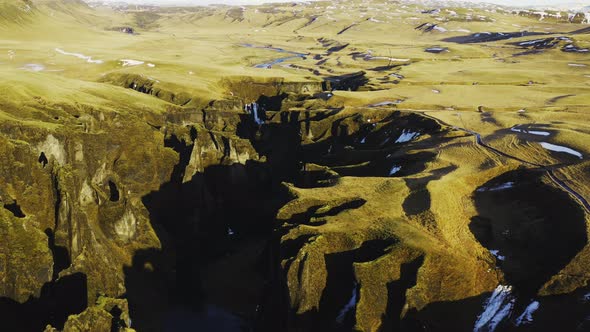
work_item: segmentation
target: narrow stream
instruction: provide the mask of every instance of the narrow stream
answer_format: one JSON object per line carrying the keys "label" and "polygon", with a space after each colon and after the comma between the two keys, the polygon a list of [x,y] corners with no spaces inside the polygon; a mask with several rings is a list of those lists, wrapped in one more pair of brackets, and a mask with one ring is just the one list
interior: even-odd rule
{"label": "narrow stream", "polygon": [[254,68],[271,69],[275,65],[286,61],[295,59],[300,58],[305,59],[308,54],[290,51],[280,48],[269,46],[259,46],[247,43],[243,44],[240,46],[251,48],[265,49],[281,53],[289,54],[289,56],[284,57],[275,59],[271,61],[255,65]]}

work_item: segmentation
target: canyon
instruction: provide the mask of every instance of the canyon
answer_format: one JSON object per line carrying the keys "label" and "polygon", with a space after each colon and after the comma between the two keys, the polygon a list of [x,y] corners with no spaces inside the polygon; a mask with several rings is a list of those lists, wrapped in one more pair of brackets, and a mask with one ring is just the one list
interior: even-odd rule
{"label": "canyon", "polygon": [[74,0],[0,0],[0,72],[0,234],[0,308],[3,313],[0,326],[7,331],[486,331],[590,331],[589,209],[590,189],[588,88],[585,52],[590,43],[581,14],[552,16],[481,5],[469,7],[401,1],[308,2],[250,6],[166,7],[89,4]]}

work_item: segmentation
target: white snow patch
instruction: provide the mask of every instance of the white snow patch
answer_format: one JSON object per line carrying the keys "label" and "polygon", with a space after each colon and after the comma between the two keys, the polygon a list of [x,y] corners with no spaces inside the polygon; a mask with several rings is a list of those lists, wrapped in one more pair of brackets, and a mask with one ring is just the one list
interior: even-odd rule
{"label": "white snow patch", "polygon": [[374,104],[368,105],[371,107],[379,107],[383,106],[396,105],[401,103],[403,101],[399,100],[396,100],[398,101],[386,101]]}
{"label": "white snow patch", "polygon": [[534,40],[523,42],[521,42],[517,45],[521,46],[530,45],[542,42],[545,40],[543,39],[536,39],[538,40]]}
{"label": "white snow patch", "polygon": [[148,63],[147,66],[151,68],[157,67],[156,66],[156,65],[152,63]]}
{"label": "white snow patch", "polygon": [[406,62],[410,61],[410,59],[394,58],[386,58],[383,60],[396,61],[402,62]]}
{"label": "white snow patch", "polygon": [[59,48],[55,48],[55,51],[63,55],[72,56],[79,58],[86,61],[86,62],[91,63],[97,64],[101,64],[104,62],[101,60],[93,60],[91,56],[87,56],[83,54],[67,52]]}
{"label": "white snow patch", "polygon": [[547,14],[546,12],[542,12],[538,11],[539,12],[534,12],[531,14],[535,14],[540,16],[539,21],[545,20],[544,19]]}
{"label": "white snow patch", "polygon": [[541,146],[546,149],[551,151],[568,153],[569,154],[576,156],[581,159],[583,159],[583,155],[579,152],[570,148],[545,142],[540,142]]}
{"label": "white snow patch", "polygon": [[136,66],[144,64],[144,62],[142,61],[130,59],[121,59],[120,62],[121,62],[123,67],[130,66]]}
{"label": "white snow patch", "polygon": [[437,25],[437,27],[436,25],[433,29],[438,31],[441,32],[445,32],[449,31],[445,28],[441,27]]}
{"label": "white snow patch", "polygon": [[394,165],[391,169],[389,173],[390,177],[391,176],[397,173],[401,170],[401,168],[403,167]]}
{"label": "white snow patch", "polygon": [[522,129],[513,127],[512,129],[511,127],[511,131],[516,132],[522,133],[535,135],[542,136],[550,136],[550,133],[548,132],[542,131],[538,131]]}
{"label": "white snow patch", "polygon": [[45,70],[45,66],[44,66],[40,64],[27,64],[20,68],[20,69],[29,71],[34,72],[39,72]]}
{"label": "white snow patch", "polygon": [[397,143],[403,143],[408,142],[418,137],[419,137],[420,133],[416,132],[413,132],[409,130],[404,129],[402,132],[402,133],[399,138],[394,142]]}
{"label": "white snow patch", "polygon": [[583,64],[571,63],[569,63],[568,66],[575,67],[585,67],[588,65]]}
{"label": "white snow patch", "polygon": [[501,256],[499,250],[490,250],[490,253],[498,259],[498,260],[503,261],[504,261],[506,257],[502,255]]}
{"label": "white snow patch", "polygon": [[507,182],[491,188],[484,187],[477,189],[477,192],[494,191],[500,191],[512,188],[516,184],[513,182]]}
{"label": "white snow patch", "polygon": [[373,56],[369,55],[364,57],[366,58],[364,59],[371,60],[384,60],[400,62],[408,62],[412,59],[397,58],[393,58],[380,56]]}
{"label": "white snow patch", "polygon": [[499,285],[494,291],[490,298],[484,303],[484,310],[477,320],[474,327],[474,332],[493,332],[501,321],[510,315],[513,309],[515,300],[511,294],[512,290],[512,286]]}
{"label": "white snow patch", "polygon": [[357,301],[357,289],[358,285],[356,281],[355,280],[352,295],[349,301],[342,309],[339,313],[336,319],[337,324],[338,323],[342,323],[344,320],[348,312],[356,307]]}
{"label": "white snow patch", "polygon": [[537,310],[538,310],[540,305],[538,301],[532,301],[527,307],[524,311],[516,320],[516,326],[520,326],[524,324],[528,324],[532,322],[533,320],[533,313]]}

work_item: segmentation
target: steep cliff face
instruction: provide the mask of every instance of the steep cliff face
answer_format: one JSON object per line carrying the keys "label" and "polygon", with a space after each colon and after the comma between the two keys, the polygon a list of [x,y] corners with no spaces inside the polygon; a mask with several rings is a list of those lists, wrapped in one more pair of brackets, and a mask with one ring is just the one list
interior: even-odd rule
{"label": "steep cliff face", "polygon": [[[15,313],[5,324],[16,329],[79,331],[94,325],[106,329],[153,331],[213,324],[216,317],[261,330],[323,331],[338,330],[378,331],[401,328],[413,332],[436,316],[444,328],[470,328],[486,298],[481,296],[508,281],[531,296],[541,289],[547,294],[554,277],[585,244],[583,213],[574,213],[560,243],[577,243],[556,256],[542,278],[510,267],[537,263],[525,261],[503,265],[494,250],[518,257],[518,245],[555,233],[550,220],[531,237],[527,228],[513,228],[523,236],[506,242],[490,222],[503,213],[489,208],[498,180],[485,182],[518,167],[508,160],[492,159],[464,133],[417,113],[401,112],[387,107],[306,109],[271,107],[275,92],[286,102],[317,101],[311,94],[300,92],[293,95],[279,90],[258,97],[258,113],[243,111],[246,100],[215,101],[202,110],[170,108],[166,113],[114,111],[86,106],[52,108],[45,121],[26,125],[2,122],[2,230],[9,245],[2,247],[2,309]],[[450,322],[439,317],[446,307],[442,303],[459,306],[467,318]],[[468,162],[455,151],[466,148],[475,151]],[[583,280],[561,281],[560,287],[578,287]],[[575,239],[568,236],[575,227],[581,235]],[[527,211],[539,209],[532,200]],[[533,290],[521,286],[534,283]]]}
{"label": "steep cliff face", "polygon": [[[35,311],[52,302],[49,298],[78,298],[94,303],[98,293],[118,298],[125,293],[123,266],[130,264],[134,252],[139,249],[159,247],[160,243],[151,227],[148,212],[140,199],[151,190],[156,190],[168,177],[178,157],[163,145],[164,135],[148,125],[143,117],[123,112],[112,112],[81,105],[77,108],[50,108],[51,118],[27,122],[7,121],[2,122],[2,201],[4,205],[2,227],[8,246],[3,246],[2,265],[3,283],[2,296],[16,300]],[[42,328],[49,323],[63,327],[63,318],[76,312],[61,312],[62,308],[47,307],[48,313],[42,317],[9,317],[7,325],[26,323]],[[43,317],[52,317],[51,310],[60,312],[55,320],[43,321]],[[23,310],[24,316],[34,315]],[[84,275],[80,283],[76,276]],[[28,300],[32,296],[40,298]],[[18,304],[5,304],[14,307]]]}
{"label": "steep cliff face", "polygon": [[[456,300],[475,296],[494,288],[502,277],[474,239],[459,229],[445,229],[446,217],[432,212],[435,196],[426,188],[429,182],[445,178],[457,170],[457,166],[439,161],[432,152],[433,142],[451,142],[462,139],[447,128],[416,114],[366,109],[358,113],[345,110],[329,117],[329,112],[313,114],[301,121],[302,127],[309,126],[301,154],[307,165],[302,180],[288,187],[295,198],[280,209],[276,219],[283,224],[278,233],[281,239],[280,261],[287,293],[289,315],[285,317],[290,330],[314,331],[343,330],[379,331],[399,328],[402,320],[410,310],[420,310],[432,303]],[[456,242],[456,237],[463,238],[461,244]]]}
{"label": "steep cliff face", "polygon": [[138,92],[150,95],[176,105],[185,106],[199,106],[197,102],[193,100],[189,92],[183,90],[181,86],[169,83],[161,84],[161,82],[149,77],[143,75],[133,74],[128,74],[114,73],[105,76],[100,80],[103,82],[134,90]]}
{"label": "steep cliff face", "polygon": [[[227,116],[199,112],[195,122],[186,126],[186,114],[164,116],[156,113],[114,111],[83,105],[68,107],[64,106],[48,108],[41,120],[29,123],[6,121],[2,123],[2,185],[0,189],[2,229],[6,243],[2,248],[2,297],[7,310],[19,313],[6,321],[6,326],[28,330],[40,330],[48,323],[61,330],[68,315],[78,313],[96,301],[99,294],[113,298],[124,297],[129,293],[124,266],[131,266],[137,253],[143,250],[162,250],[164,238],[158,236],[150,221],[158,218],[158,210],[147,203],[150,192],[161,190],[166,183],[188,184],[211,166],[242,165],[260,159],[248,140],[234,135],[241,115]],[[231,172],[231,181],[242,181],[244,174],[239,169]],[[76,319],[84,322],[97,314],[92,310]],[[61,297],[65,307],[50,308],[52,302]],[[198,210],[198,203],[185,196],[186,205]],[[171,199],[178,199],[182,192],[172,191]],[[39,310],[47,310],[46,314],[35,317]],[[68,306],[68,300],[76,299],[76,305]],[[77,324],[67,322],[66,329]],[[107,317],[99,309],[98,314]]]}
{"label": "steep cliff face", "polygon": [[588,43],[586,14],[544,11],[511,11],[487,6],[468,8],[427,8],[428,4],[403,4],[398,1],[351,1],[198,8],[84,4],[81,0],[0,0],[0,35],[6,49],[0,55],[0,330],[15,331],[260,331],[539,331],[588,330],[590,262],[588,197],[590,190],[586,119],[588,89],[583,58]]}

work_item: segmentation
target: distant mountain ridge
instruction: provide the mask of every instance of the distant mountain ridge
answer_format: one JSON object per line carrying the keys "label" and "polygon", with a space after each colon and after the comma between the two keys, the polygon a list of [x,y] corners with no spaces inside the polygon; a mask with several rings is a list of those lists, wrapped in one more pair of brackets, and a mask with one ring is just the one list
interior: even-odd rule
{"label": "distant mountain ridge", "polygon": [[0,28],[4,28],[10,30],[15,28],[15,26],[23,27],[28,26],[35,26],[39,27],[48,26],[54,27],[68,25],[75,27],[81,24],[87,27],[92,27],[105,21],[97,19],[95,12],[87,3],[81,0],[0,0]]}
{"label": "distant mountain ridge", "polygon": [[[422,5],[426,7],[432,6],[445,7],[462,7],[466,8],[485,7],[524,8],[544,9],[549,10],[574,11],[590,11],[590,2],[582,4],[578,3],[570,3],[555,5],[520,5],[516,3],[509,5],[504,5],[488,2],[484,0],[479,2],[472,2],[449,0],[400,0],[399,3],[409,3],[417,5]],[[118,7],[122,7],[130,5],[154,5],[158,6],[157,0],[130,0],[124,1],[84,0],[93,6],[98,5],[106,5]],[[194,1],[186,0],[177,0],[159,6],[206,6],[210,4],[219,4],[226,3],[228,0],[212,0],[207,3],[194,4]],[[322,1],[320,0],[261,0],[254,3],[247,4],[255,5],[263,3],[280,2],[301,2]],[[245,4],[234,4],[237,6]],[[80,0],[72,0],[75,1],[82,1]]]}
{"label": "distant mountain ridge", "polygon": [[513,5],[507,6],[483,1],[479,2],[452,1],[438,0],[401,0],[400,3],[417,5],[432,9],[437,8],[477,8],[492,11],[498,11],[510,14],[529,17],[539,21],[550,21],[556,23],[590,24],[590,3],[582,4],[578,3],[555,5],[557,6],[533,6]]}
{"label": "distant mountain ridge", "polygon": [[579,3],[568,3],[552,5],[538,5],[528,6],[528,8],[542,9],[553,10],[579,11],[590,11],[590,2],[582,3],[577,2]]}

